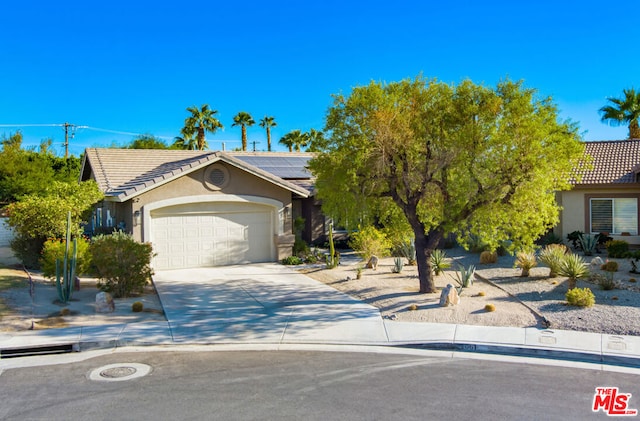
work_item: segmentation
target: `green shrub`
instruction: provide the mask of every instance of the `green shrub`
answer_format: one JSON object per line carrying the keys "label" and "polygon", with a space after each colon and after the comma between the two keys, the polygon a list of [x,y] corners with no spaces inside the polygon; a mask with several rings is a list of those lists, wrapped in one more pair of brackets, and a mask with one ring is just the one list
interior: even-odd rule
{"label": "green shrub", "polygon": [[142,312],[144,307],[142,302],[138,301],[137,301],[132,304],[132,312]]}
{"label": "green shrub", "polygon": [[368,259],[374,255],[378,257],[385,257],[389,255],[392,245],[391,241],[387,238],[385,234],[372,226],[367,226],[358,231],[351,234],[349,245],[352,248],[364,259]]}
{"label": "green shrub", "polygon": [[98,286],[101,290],[112,293],[116,298],[124,297],[143,292],[144,287],[150,279],[153,272],[150,266],[151,259],[154,255],[151,244],[136,242],[133,237],[121,231],[108,235],[102,235],[94,237],[91,243],[90,248],[93,264],[100,279]]}
{"label": "green shrub", "polygon": [[613,258],[622,258],[626,257],[629,250],[629,245],[626,241],[622,240],[613,240],[606,243],[605,245],[607,252],[608,257]]}
{"label": "green shrub", "polygon": [[[65,240],[57,239],[50,239],[45,242],[42,249],[42,256],[40,260],[40,265],[45,277],[53,279],[56,275],[56,260],[59,259],[63,260],[65,251]],[[89,251],[90,242],[84,237],[77,237],[77,251],[76,274],[81,275],[90,273],[91,267],[91,255]]]}
{"label": "green shrub", "polygon": [[40,269],[40,262],[39,257],[45,240],[39,237],[33,238],[17,233],[10,242],[10,247],[16,257],[26,268],[33,269]]}
{"label": "green shrub", "polygon": [[559,270],[562,262],[564,258],[568,251],[567,247],[563,245],[559,244],[549,244],[540,252],[539,256],[539,260],[550,269],[549,277],[553,277],[557,276]]}
{"label": "green shrub", "polygon": [[303,261],[300,257],[294,255],[290,256],[289,256],[282,259],[281,262],[284,265],[298,265],[303,263]]}
{"label": "green shrub", "polygon": [[574,288],[569,290],[566,294],[566,298],[569,305],[584,307],[589,307],[595,305],[595,296],[589,288]]}

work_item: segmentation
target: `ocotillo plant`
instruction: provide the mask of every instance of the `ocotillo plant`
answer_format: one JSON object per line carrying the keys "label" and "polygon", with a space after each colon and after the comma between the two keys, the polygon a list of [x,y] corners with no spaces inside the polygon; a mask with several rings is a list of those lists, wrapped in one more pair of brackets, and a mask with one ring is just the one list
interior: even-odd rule
{"label": "ocotillo plant", "polygon": [[56,285],[59,301],[66,304],[71,298],[75,276],[77,253],[77,239],[73,239],[72,257],[69,257],[71,234],[71,213],[68,211],[64,260],[58,259],[56,261]]}

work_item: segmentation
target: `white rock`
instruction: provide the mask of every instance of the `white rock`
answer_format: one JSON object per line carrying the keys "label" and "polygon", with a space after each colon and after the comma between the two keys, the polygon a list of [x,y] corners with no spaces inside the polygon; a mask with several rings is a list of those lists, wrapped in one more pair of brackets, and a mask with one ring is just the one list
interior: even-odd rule
{"label": "white rock", "polygon": [[110,313],[115,311],[115,303],[110,293],[104,292],[99,292],[96,296],[96,313]]}

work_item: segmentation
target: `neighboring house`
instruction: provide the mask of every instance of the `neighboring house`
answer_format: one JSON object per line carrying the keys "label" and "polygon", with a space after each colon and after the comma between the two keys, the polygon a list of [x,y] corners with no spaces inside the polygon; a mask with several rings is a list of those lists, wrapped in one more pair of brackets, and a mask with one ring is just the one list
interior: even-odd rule
{"label": "neighboring house", "polygon": [[609,141],[585,142],[585,152],[592,160],[589,167],[577,169],[577,173],[581,175],[581,179],[574,183],[574,189],[558,193],[558,201],[562,208],[559,225],[553,231],[565,239],[568,234],[575,231],[594,234],[606,232],[615,239],[622,239],[631,244],[640,244],[640,237],[638,232],[640,187],[640,140],[624,140],[622,141]]}
{"label": "neighboring house", "polygon": [[306,221],[304,237],[308,242],[321,241],[324,234],[324,220],[312,195],[313,179],[306,167],[312,153],[272,153],[165,150],[115,149],[92,148],[85,151],[81,173],[81,180],[95,179],[106,198],[95,207],[89,230],[95,233],[112,231],[115,227],[132,234],[136,240],[151,243],[157,256],[152,261],[156,270],[277,261],[291,255],[294,242],[293,219],[301,215]]}

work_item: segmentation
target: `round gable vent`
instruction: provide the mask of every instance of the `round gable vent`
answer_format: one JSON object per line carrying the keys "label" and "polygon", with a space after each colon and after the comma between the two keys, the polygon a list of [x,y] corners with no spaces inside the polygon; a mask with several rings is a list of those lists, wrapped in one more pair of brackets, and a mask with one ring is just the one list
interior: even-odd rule
{"label": "round gable vent", "polygon": [[226,167],[219,164],[215,164],[206,169],[204,176],[204,183],[207,188],[214,190],[219,190],[223,188],[228,184],[229,180],[229,173]]}

